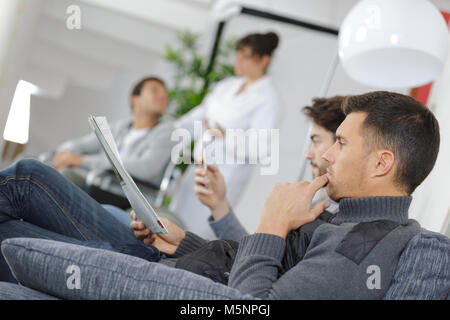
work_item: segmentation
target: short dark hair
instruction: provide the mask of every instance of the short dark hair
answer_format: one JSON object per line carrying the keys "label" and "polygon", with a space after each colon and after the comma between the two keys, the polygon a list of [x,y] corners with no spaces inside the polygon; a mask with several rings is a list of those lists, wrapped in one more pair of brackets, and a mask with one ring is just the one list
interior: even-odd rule
{"label": "short dark hair", "polygon": [[365,94],[346,97],[343,103],[343,112],[347,115],[354,112],[363,112],[367,114],[362,127],[362,135],[365,139],[368,153],[378,147],[387,148],[395,154],[397,167],[395,175],[395,180],[399,186],[404,188],[410,194],[421,184],[431,171],[434,166],[439,150],[440,141],[439,124],[432,112],[420,102],[409,96],[391,92],[377,91]]}
{"label": "short dark hair", "polygon": [[[155,81],[163,85],[166,89],[167,91],[167,87],[164,81],[161,79],[157,77],[153,76],[148,76],[150,77],[146,77],[139,81],[133,88],[131,92],[131,97],[140,95],[145,84],[150,81]],[[133,107],[131,104],[131,108],[133,109]]]}
{"label": "short dark hair", "polygon": [[317,97],[312,100],[313,104],[311,106],[307,106],[302,109],[304,114],[312,120],[316,124],[320,126],[333,133],[334,138],[337,129],[345,119],[345,115],[342,110],[342,103],[344,100],[345,96],[335,96],[330,98],[321,98]]}
{"label": "short dark hair", "polygon": [[131,96],[139,96],[146,82],[147,83],[149,81],[154,81],[158,82],[164,86],[166,89],[166,85],[164,81],[159,78],[154,76],[152,76],[144,78],[137,83],[133,88],[131,94]]}
{"label": "short dark hair", "polygon": [[261,57],[266,55],[271,56],[279,44],[279,38],[277,34],[273,32],[269,32],[265,34],[257,33],[250,34],[239,40],[236,46],[236,51],[240,50],[244,47],[250,47],[253,53]]}

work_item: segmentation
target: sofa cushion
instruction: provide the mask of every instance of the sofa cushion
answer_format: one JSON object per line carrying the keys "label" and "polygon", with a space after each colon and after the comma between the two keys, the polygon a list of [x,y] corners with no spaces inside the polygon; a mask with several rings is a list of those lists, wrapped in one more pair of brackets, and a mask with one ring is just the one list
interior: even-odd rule
{"label": "sofa cushion", "polygon": [[392,282],[384,299],[395,300],[401,299],[442,300],[450,298],[450,238],[441,234],[422,229],[420,233],[411,239],[408,243],[399,260]]}
{"label": "sofa cushion", "polygon": [[12,283],[0,282],[0,300],[55,300],[56,298],[47,295],[37,291],[24,287]]}
{"label": "sofa cushion", "polygon": [[13,274],[20,284],[29,288],[63,299],[93,299],[110,300],[114,299],[127,300],[193,299],[197,300],[210,299],[250,299],[250,296],[244,296],[237,290],[212,281],[208,279],[184,270],[174,269],[159,263],[149,262],[143,259],[115,252],[48,240],[21,238],[4,240],[1,246],[2,252]]}
{"label": "sofa cushion", "polygon": [[[248,295],[244,296],[236,290],[183,270],[173,269],[158,263],[152,263],[139,258],[105,250],[89,248],[55,241],[21,238],[2,241],[2,251],[16,279],[24,286],[64,299],[252,299]],[[422,229],[421,233],[412,238],[407,245],[401,256],[392,282],[384,299],[450,299],[450,239],[440,234]],[[79,289],[76,288],[77,283],[73,280],[78,266],[80,276]]]}

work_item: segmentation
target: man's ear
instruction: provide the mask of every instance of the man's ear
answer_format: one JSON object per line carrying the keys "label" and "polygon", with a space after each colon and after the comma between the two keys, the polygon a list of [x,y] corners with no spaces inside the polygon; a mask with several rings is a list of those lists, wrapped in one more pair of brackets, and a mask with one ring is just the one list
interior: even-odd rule
{"label": "man's ear", "polygon": [[387,175],[393,169],[395,161],[395,157],[392,151],[388,150],[378,150],[375,155],[376,159],[374,171],[372,175],[372,177],[379,177]]}

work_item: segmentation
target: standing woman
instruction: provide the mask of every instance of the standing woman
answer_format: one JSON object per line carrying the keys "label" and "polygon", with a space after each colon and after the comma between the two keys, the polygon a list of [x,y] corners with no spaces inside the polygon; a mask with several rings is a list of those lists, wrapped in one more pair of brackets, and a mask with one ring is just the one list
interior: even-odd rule
{"label": "standing woman", "polygon": [[[230,145],[225,137],[227,129],[241,129],[245,131],[249,129],[265,129],[269,131],[278,127],[280,114],[279,98],[267,72],[273,54],[279,43],[279,37],[273,31],[265,34],[251,34],[246,36],[239,41],[236,48],[235,71],[236,77],[229,78],[219,82],[211,93],[206,96],[202,104],[177,121],[176,127],[188,129],[193,134],[195,121],[203,121],[204,129],[216,129],[224,140],[226,152],[235,147]],[[190,166],[184,174],[178,191],[173,198],[170,208],[185,224],[186,229],[206,238],[213,238],[214,235],[207,221],[210,214],[207,208],[199,201],[194,192],[195,179],[194,166]],[[250,176],[252,168],[249,164],[235,164],[217,164],[224,177],[227,187],[227,197],[232,207],[236,206]],[[194,153],[197,159],[203,155],[199,151],[202,137],[196,137],[196,147]],[[244,154],[237,152],[238,159],[248,159],[247,150]]]}

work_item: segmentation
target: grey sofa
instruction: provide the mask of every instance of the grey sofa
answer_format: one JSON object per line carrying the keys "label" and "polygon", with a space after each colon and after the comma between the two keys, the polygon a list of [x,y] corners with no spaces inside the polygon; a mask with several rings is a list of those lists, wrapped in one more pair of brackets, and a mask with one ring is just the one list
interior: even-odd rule
{"label": "grey sofa", "polygon": [[[232,288],[227,287],[200,276],[191,278],[190,284],[171,283],[172,279],[170,272],[188,272],[186,271],[169,269],[165,266],[148,262],[141,259],[107,251],[44,240],[19,238],[6,240],[2,244],[2,251],[15,276],[23,286],[5,283],[0,283],[0,299],[52,299],[56,297],[62,299],[177,299],[254,299]],[[411,239],[401,256],[392,283],[383,299],[389,300],[404,300],[408,299],[435,300],[450,299],[450,238],[440,234],[422,229],[421,233]],[[78,264],[83,266],[84,282],[89,283],[79,290],[67,290],[65,283],[67,275],[64,271],[68,264]],[[149,290],[147,281],[154,282],[154,279],[147,279],[150,268],[161,274],[160,285],[161,290]],[[181,290],[173,290],[168,287],[178,285]]]}

